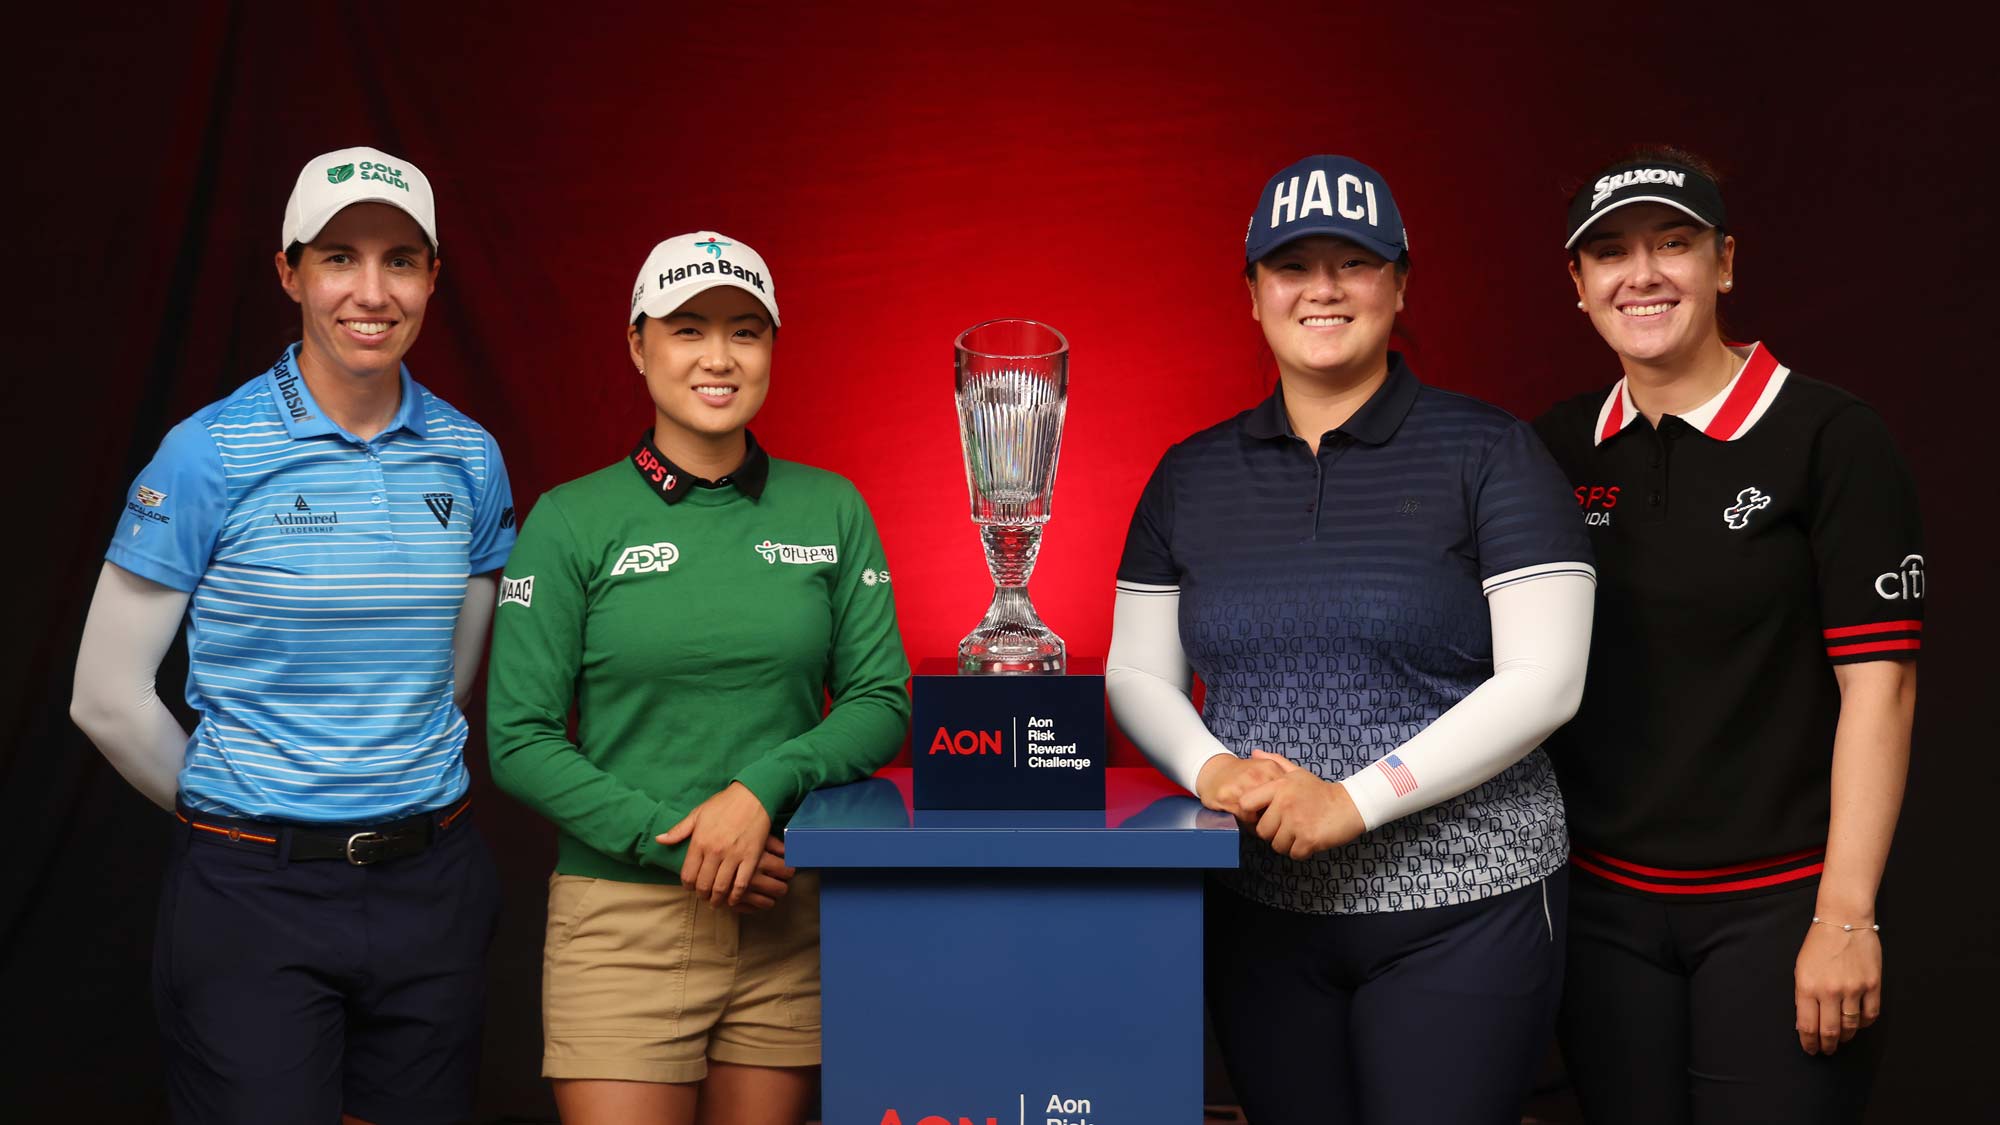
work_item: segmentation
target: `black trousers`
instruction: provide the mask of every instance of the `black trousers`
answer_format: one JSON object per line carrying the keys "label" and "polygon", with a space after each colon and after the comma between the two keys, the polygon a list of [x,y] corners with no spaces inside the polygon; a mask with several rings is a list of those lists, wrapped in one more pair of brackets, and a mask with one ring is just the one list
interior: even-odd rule
{"label": "black trousers", "polygon": [[1561,983],[1567,874],[1560,870],[1541,882],[1481,901],[1445,907],[1363,915],[1303,915],[1254,904],[1217,885],[1209,887],[1206,931],[1207,999],[1228,1072],[1251,1125],[1518,1125],[1521,1105],[1551,1034]]}
{"label": "black trousers", "polygon": [[1795,1032],[1793,965],[1813,914],[1816,879],[1773,893],[1727,901],[1666,901],[1627,893],[1579,871],[1572,881],[1567,979],[1560,1020],[1560,1043],[1586,1119],[1594,1125],[1774,1125],[1791,1121],[1828,1125],[1860,1121],[1887,1032],[1887,1016],[1827,1057],[1806,1055]]}

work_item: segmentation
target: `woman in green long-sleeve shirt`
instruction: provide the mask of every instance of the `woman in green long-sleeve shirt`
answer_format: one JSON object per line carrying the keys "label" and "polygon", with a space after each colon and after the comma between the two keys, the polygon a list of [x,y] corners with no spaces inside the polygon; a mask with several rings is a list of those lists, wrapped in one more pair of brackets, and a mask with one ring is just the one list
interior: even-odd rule
{"label": "woman in green long-sleeve shirt", "polygon": [[502,581],[489,676],[489,737],[495,781],[560,827],[559,857],[550,892],[543,986],[545,1061],[565,1123],[694,1121],[803,1122],[819,1063],[817,900],[813,876],[788,868],[776,830],[810,789],[861,778],[893,756],[907,731],[907,663],[899,641],[889,572],[868,508],[850,483],[833,473],[769,457],[746,428],[765,398],[779,317],[769,270],[750,248],[707,231],[660,242],[641,269],[630,312],[629,350],[654,403],[654,425],[626,459],[545,493],[524,525]]}

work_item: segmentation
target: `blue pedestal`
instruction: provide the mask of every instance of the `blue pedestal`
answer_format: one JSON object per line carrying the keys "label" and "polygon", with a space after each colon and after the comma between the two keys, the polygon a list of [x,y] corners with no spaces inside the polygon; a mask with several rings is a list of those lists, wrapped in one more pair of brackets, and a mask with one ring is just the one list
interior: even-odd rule
{"label": "blue pedestal", "polygon": [[908,770],[886,770],[876,779],[812,794],[786,829],[787,857],[795,866],[820,868],[824,1043],[823,1104],[827,1125],[917,1125],[927,1117],[992,1125],[1196,1125],[1202,1117],[1201,870],[1237,864],[1236,825],[1228,816],[1206,811],[1150,769],[1108,770],[1104,811],[914,810],[910,807]]}

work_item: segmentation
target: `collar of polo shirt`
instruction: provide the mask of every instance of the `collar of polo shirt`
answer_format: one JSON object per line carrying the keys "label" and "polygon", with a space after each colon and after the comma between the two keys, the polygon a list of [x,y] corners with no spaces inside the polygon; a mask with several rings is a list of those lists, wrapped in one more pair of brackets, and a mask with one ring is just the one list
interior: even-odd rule
{"label": "collar of polo shirt", "polygon": [[746,455],[741,467],[714,482],[698,477],[680,468],[662,453],[653,442],[653,429],[647,429],[628,458],[644,483],[669,505],[678,504],[697,487],[715,488],[731,484],[752,500],[761,499],[770,473],[770,459],[749,430],[745,429]]}
{"label": "collar of polo shirt", "polygon": [[[1371,445],[1383,445],[1399,428],[1418,396],[1420,386],[1399,352],[1390,351],[1388,376],[1364,404],[1345,422],[1334,430]],[[1295,438],[1283,401],[1283,388],[1281,380],[1274,392],[1252,410],[1244,428],[1250,436],[1261,439]]]}
{"label": "collar of polo shirt", "polygon": [[[318,406],[297,366],[300,344],[294,343],[285,350],[267,374],[271,391],[289,436],[294,439],[332,435],[360,441],[342,430]],[[399,430],[406,430],[420,439],[428,436],[424,413],[417,400],[412,377],[404,364],[399,371],[400,391],[398,413],[376,439]]]}
{"label": "collar of polo shirt", "polygon": [[[1763,417],[1781,389],[1789,373],[1760,341],[1749,345],[1745,362],[1728,384],[1703,404],[1677,417],[1688,426],[1710,438],[1722,441],[1733,441],[1743,436]],[[1600,444],[1617,435],[1640,416],[1623,377],[1612,388],[1599,412],[1592,444]],[[1730,346],[1741,355],[1745,345]]]}

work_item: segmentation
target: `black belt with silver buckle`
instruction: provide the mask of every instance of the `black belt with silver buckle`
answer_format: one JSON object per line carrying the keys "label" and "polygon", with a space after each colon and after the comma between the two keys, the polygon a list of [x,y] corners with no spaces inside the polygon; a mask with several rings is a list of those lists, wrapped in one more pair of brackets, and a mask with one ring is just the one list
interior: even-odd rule
{"label": "black belt with silver buckle", "polygon": [[471,805],[469,796],[451,807],[382,824],[351,826],[237,819],[195,811],[177,803],[176,815],[194,831],[210,839],[277,853],[292,861],[341,860],[359,867],[421,853],[458,822]]}

